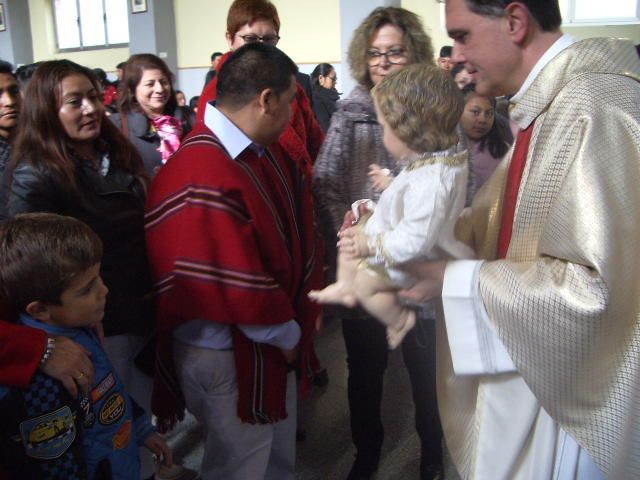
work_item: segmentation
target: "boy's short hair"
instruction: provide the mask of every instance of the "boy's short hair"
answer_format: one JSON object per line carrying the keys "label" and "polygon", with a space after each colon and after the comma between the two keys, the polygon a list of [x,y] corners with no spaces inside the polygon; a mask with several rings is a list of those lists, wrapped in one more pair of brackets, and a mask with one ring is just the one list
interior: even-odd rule
{"label": "boy's short hair", "polygon": [[457,144],[458,136],[456,128],[464,108],[463,96],[448,72],[444,72],[440,68],[414,63],[386,77],[372,89],[372,94],[381,113],[395,134],[412,150],[419,153],[445,150]]}
{"label": "boy's short hair", "polygon": [[16,216],[0,228],[0,294],[7,303],[19,313],[24,312],[29,302],[38,301],[59,306],[62,293],[66,290],[74,277],[101,261],[102,253],[102,242],[95,232],[88,226],[75,218],[47,213],[29,213]]}

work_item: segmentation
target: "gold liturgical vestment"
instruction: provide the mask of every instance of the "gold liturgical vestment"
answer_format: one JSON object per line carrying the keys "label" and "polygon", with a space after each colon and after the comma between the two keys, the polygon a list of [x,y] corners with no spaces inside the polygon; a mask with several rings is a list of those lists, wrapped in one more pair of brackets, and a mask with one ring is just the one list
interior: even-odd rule
{"label": "gold liturgical vestment", "polygon": [[[590,454],[607,477],[625,479],[640,478],[640,227],[640,62],[632,43],[610,39],[588,39],[569,46],[546,65],[512,110],[511,116],[522,130],[535,121],[517,202],[513,230],[506,259],[483,263],[479,273],[479,292],[491,322],[519,372],[502,376],[508,379],[520,374],[543,408]],[[485,384],[500,382],[499,376],[454,377],[447,349],[439,350],[439,398],[443,419],[449,449],[462,475],[472,476],[475,448],[481,437],[479,411]],[[474,241],[479,258],[494,260],[501,217],[501,205],[509,161],[508,157],[474,199],[472,218]]]}

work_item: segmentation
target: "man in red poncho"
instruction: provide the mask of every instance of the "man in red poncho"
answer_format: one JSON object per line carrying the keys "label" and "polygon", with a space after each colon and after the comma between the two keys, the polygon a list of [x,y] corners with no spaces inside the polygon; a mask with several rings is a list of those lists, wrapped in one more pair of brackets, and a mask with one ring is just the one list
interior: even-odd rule
{"label": "man in red poncho", "polygon": [[152,409],[164,426],[178,419],[185,404],[205,428],[205,450],[202,468],[204,478],[244,479],[253,478],[293,479],[295,454],[296,382],[290,363],[308,356],[317,309],[306,298],[317,272],[311,198],[304,168],[284,154],[277,140],[290,121],[296,92],[295,75],[298,67],[283,53],[272,46],[254,42],[231,54],[217,75],[218,92],[216,105],[207,104],[203,118],[154,180],[148,199],[146,222],[149,253],[158,297],[160,359]]}

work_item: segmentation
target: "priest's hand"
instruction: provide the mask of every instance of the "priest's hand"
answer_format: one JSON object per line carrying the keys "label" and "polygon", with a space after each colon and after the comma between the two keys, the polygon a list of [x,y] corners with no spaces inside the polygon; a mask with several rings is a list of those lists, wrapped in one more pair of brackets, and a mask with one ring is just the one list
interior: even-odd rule
{"label": "priest's hand", "polygon": [[400,296],[422,303],[426,302],[434,298],[441,296],[442,292],[445,269],[447,264],[447,260],[439,260],[435,261],[412,262],[402,267],[406,271],[414,275],[418,280],[411,288],[399,291]]}

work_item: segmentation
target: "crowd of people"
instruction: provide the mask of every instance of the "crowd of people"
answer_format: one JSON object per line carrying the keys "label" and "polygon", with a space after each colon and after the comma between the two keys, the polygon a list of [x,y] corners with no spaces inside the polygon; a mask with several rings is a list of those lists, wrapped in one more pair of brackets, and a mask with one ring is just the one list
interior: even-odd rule
{"label": "crowd of people", "polygon": [[558,0],[445,0],[446,27],[454,45],[441,47],[438,57],[418,16],[402,7],[376,7],[355,30],[348,52],[349,69],[358,86],[340,101],[335,66],[322,62],[306,77],[278,46],[281,24],[276,7],[270,0],[235,0],[228,11],[226,36],[229,52],[214,52],[201,95],[188,101],[165,62],[154,54],[135,54],[118,66],[118,82],[108,82],[105,72],[64,60],[50,60],[19,68],[0,62],[0,478],[109,479],[187,478],[163,436],[190,412],[202,427],[204,448],[200,473],[204,480],[294,479],[298,403],[325,374],[313,346],[325,313],[341,322],[346,351],[351,436],[356,452],[347,480],[375,478],[385,435],[380,403],[389,350],[400,347],[410,379],[420,448],[420,479],[574,479],[635,478],[640,476],[638,306],[640,288],[634,243],[640,236],[640,164],[640,63],[638,52],[630,42],[611,39],[578,40],[562,33]]}

